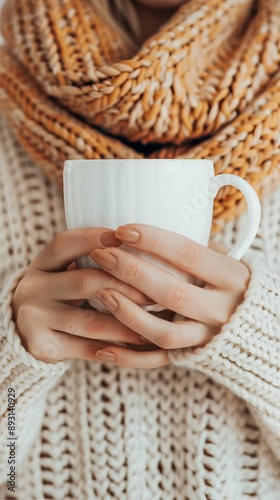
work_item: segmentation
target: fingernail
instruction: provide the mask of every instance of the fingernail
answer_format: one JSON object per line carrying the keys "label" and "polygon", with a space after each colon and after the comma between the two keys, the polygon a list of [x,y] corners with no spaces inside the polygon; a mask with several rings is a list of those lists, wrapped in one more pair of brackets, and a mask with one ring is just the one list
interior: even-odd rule
{"label": "fingernail", "polygon": [[139,335],[139,341],[142,343],[146,343],[144,344],[150,343],[149,340]]}
{"label": "fingernail", "polygon": [[117,301],[110,293],[103,290],[99,292],[98,292],[96,296],[97,298],[109,311],[114,312],[118,309],[118,303]]}
{"label": "fingernail", "polygon": [[121,243],[122,242],[115,237],[115,233],[112,229],[112,231],[107,231],[103,233],[99,236],[99,241],[102,246],[119,246]]}
{"label": "fingernail", "polygon": [[114,270],[117,264],[117,260],[116,257],[106,250],[99,249],[95,249],[90,255],[93,260],[94,260],[103,267],[104,267],[110,270]]}
{"label": "fingernail", "polygon": [[149,297],[145,295],[144,294],[145,299],[151,303],[155,304],[155,301]]}
{"label": "fingernail", "polygon": [[134,229],[126,228],[125,226],[121,226],[116,230],[115,234],[117,238],[124,242],[130,243],[134,243],[138,241],[140,236],[140,233]]}
{"label": "fingernail", "polygon": [[102,360],[109,362],[115,362],[116,360],[116,355],[111,352],[104,350],[98,350],[95,355],[96,358]]}

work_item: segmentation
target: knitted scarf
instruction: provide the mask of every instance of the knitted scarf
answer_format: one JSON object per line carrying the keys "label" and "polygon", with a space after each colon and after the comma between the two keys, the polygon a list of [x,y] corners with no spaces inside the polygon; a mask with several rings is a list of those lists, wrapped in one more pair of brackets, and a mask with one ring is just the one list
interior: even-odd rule
{"label": "knitted scarf", "polygon": [[[275,0],[190,0],[184,3],[162,27],[139,48],[132,48],[120,32],[104,21],[89,0],[7,0],[2,16],[2,31],[7,44],[0,51],[0,110],[5,114],[19,141],[48,177],[55,180],[62,189],[64,160],[75,158],[213,158],[216,173],[233,173],[243,177],[253,185],[261,198],[280,176],[280,2]],[[242,213],[245,207],[243,197],[235,188],[227,187],[220,190],[214,205],[213,232],[219,231],[227,221]]]}

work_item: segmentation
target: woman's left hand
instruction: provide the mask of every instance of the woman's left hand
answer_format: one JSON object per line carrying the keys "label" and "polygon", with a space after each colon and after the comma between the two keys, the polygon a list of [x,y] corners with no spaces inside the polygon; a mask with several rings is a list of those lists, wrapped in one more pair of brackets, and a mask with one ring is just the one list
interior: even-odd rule
{"label": "woman's left hand", "polygon": [[168,321],[146,311],[116,290],[108,289],[99,292],[98,298],[118,320],[146,339],[146,344],[150,342],[159,348],[147,351],[136,351],[128,347],[109,344],[106,350],[116,355],[115,364],[123,367],[153,369],[170,363],[166,350],[196,346],[204,346],[218,333],[223,325],[227,323],[232,314],[243,299],[248,283],[250,275],[248,268],[242,263],[233,258],[197,243],[179,234],[148,225],[136,224],[118,227],[115,236],[127,245],[134,248],[162,258],[179,269],[191,274],[203,281],[205,285],[201,287],[183,281],[157,266],[119,248],[99,249],[92,251],[91,256],[106,272],[139,290],[166,309],[183,316],[184,320]]}

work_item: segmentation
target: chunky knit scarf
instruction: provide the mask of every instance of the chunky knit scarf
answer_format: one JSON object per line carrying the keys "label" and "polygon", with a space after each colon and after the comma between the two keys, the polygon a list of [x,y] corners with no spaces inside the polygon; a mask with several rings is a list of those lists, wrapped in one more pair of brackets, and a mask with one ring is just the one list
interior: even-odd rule
{"label": "chunky knit scarf", "polygon": [[[249,180],[261,197],[280,175],[280,1],[273,0],[191,0],[182,5],[171,19],[152,37],[136,50],[96,12],[90,0],[7,0],[2,16],[2,31],[7,43],[0,52],[0,106],[20,142],[45,173],[62,187],[63,162],[70,158],[136,158],[143,157],[166,158],[213,158],[216,173],[231,172]],[[228,187],[221,190],[215,202],[213,232],[220,230],[226,222],[241,213],[245,207],[240,193],[233,188]]]}

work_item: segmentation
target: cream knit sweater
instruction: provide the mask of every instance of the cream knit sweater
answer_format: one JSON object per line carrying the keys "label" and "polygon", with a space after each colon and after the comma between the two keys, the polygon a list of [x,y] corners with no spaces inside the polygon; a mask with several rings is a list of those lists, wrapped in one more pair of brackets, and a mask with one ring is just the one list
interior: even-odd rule
{"label": "cream knit sweater", "polygon": [[[244,301],[218,335],[204,347],[169,351],[171,365],[153,370],[126,369],[100,362],[74,361],[46,364],[37,360],[23,348],[12,319],[11,301],[14,289],[29,263],[55,234],[66,229],[62,195],[54,184],[46,180],[38,167],[32,163],[17,143],[2,117],[0,123],[0,264],[1,425],[0,490],[1,499],[38,500],[46,499],[61,500],[110,500],[241,500],[245,499],[280,500],[280,494],[280,186],[264,199],[261,226],[253,247],[246,257],[252,276]],[[16,480],[16,494],[7,491],[8,460],[9,456],[7,422],[8,388],[13,388],[16,395]],[[219,239],[231,248],[245,218],[241,218],[229,225]]]}

